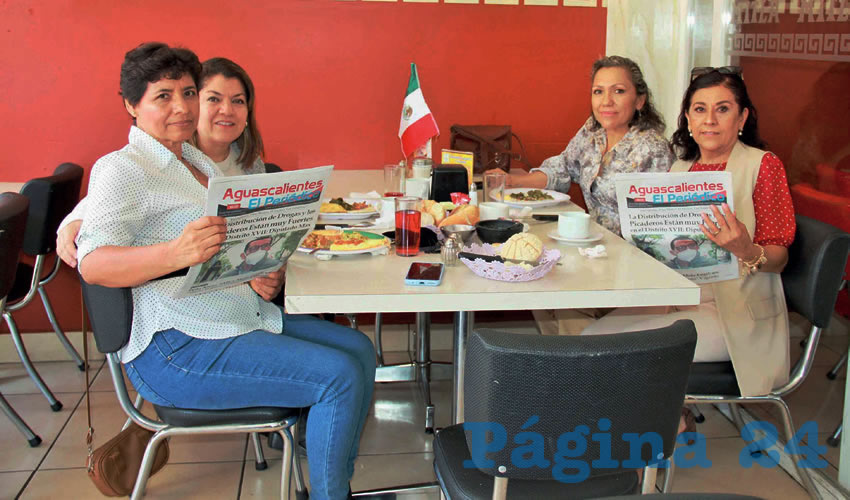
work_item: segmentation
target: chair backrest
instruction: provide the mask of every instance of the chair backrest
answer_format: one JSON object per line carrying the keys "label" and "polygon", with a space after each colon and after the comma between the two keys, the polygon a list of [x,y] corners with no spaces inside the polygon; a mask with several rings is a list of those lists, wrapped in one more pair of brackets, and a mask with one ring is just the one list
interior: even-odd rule
{"label": "chair backrest", "polygon": [[0,195],[0,299],[5,298],[9,293],[14,283],[24,236],[24,229],[26,224],[29,201],[25,196],[16,193],[6,192]]}
{"label": "chair backrest", "polygon": [[23,246],[24,252],[32,256],[51,253],[55,248],[56,232],[61,222],[66,215],[71,212],[78,201],[83,174],[83,169],[78,165],[71,163],[63,163],[56,168],[53,175],[29,180],[21,189],[21,194],[30,199],[30,209]]}
{"label": "chair backrest", "polygon": [[277,164],[271,163],[266,162],[264,165],[265,165],[266,173],[274,173],[281,172],[282,170]]}
{"label": "chair backrest", "polygon": [[[477,329],[469,339],[465,373],[465,422],[497,423],[506,430],[507,442],[501,450],[487,453],[486,458],[495,461],[493,468],[479,467],[481,471],[494,476],[525,479],[552,479],[551,468],[513,466],[514,437],[520,443],[526,440],[519,433],[527,432],[541,435],[546,458],[551,464],[556,453],[564,453],[564,446],[574,447],[568,459],[586,463],[601,458],[600,449],[609,447],[591,440],[591,434],[607,434],[610,438],[610,458],[619,462],[614,469],[591,468],[590,475],[606,474],[619,470],[636,468],[622,462],[632,459],[648,462],[656,460],[660,451],[668,458],[672,453],[696,340],[696,332],[692,320],[680,320],[665,328],[618,334],[587,336],[544,336],[515,334],[487,329]],[[653,435],[661,449],[652,454],[651,446],[640,446],[639,458],[632,455],[632,445],[623,438],[628,433],[643,436]],[[576,443],[558,443],[567,432],[579,439],[580,426],[587,426],[588,433],[583,437],[586,446],[583,454]],[[465,427],[467,440],[475,458],[471,427]],[[610,420],[610,428],[606,428],[601,419]],[[506,471],[496,471],[499,466],[507,467]]]}
{"label": "chair backrest", "polygon": [[829,323],[842,280],[850,249],[850,234],[829,224],[804,216],[796,215],[797,230],[793,244],[789,248],[789,260],[781,276],[788,308],[801,314],[816,327],[826,328]]}
{"label": "chair backrest", "polygon": [[133,305],[132,292],[130,288],[112,288],[89,284],[80,276],[80,282],[82,287],[84,302],[87,309],[93,333],[98,350],[103,353],[109,353],[116,352],[125,346],[129,340],[131,331],[133,311]]}

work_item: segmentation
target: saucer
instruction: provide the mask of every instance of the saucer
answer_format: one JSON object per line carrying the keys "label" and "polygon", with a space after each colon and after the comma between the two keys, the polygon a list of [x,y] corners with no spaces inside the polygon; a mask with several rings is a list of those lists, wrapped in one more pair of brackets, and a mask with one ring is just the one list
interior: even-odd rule
{"label": "saucer", "polygon": [[556,230],[548,232],[547,236],[551,238],[560,242],[574,244],[581,244],[592,243],[601,240],[604,236],[602,232],[598,232],[592,233],[586,238],[569,238],[561,236]]}

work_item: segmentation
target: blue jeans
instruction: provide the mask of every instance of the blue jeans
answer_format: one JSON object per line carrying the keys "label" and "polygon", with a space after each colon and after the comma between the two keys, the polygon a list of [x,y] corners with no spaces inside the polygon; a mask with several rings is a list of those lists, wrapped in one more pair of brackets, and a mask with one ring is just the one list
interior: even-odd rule
{"label": "blue jeans", "polygon": [[355,330],[309,316],[284,314],[283,334],[255,331],[235,337],[217,340],[196,339],[174,329],[157,332],[144,352],[124,366],[135,389],[147,400],[158,405],[200,409],[221,409],[258,406],[310,407],[307,431],[308,460],[310,468],[311,498],[322,499],[345,498],[353,471],[361,432],[372,401],[376,363],[374,349],[368,337]]}

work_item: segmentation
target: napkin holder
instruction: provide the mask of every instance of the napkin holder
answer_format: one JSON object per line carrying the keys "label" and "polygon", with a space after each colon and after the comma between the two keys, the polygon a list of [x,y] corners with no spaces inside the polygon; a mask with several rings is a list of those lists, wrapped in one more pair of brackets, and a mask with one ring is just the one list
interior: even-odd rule
{"label": "napkin holder", "polygon": [[468,178],[468,172],[465,167],[458,165],[436,165],[432,171],[431,194],[431,199],[438,202],[445,201],[451,201],[450,193],[457,192],[468,194],[470,181]]}

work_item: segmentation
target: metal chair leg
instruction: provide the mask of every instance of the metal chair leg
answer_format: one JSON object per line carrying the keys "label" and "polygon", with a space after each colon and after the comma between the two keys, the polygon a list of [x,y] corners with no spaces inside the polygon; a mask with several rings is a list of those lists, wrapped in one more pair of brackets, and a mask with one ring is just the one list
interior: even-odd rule
{"label": "metal chair leg", "polygon": [[739,405],[733,403],[729,403],[729,408],[733,423],[737,429],[739,433],[741,432],[744,427],[744,424]]}
{"label": "metal chair leg", "polygon": [[643,469],[643,477],[641,485],[641,494],[644,495],[655,493],[656,489],[656,485],[657,473],[658,469],[655,467],[648,466]]}
{"label": "metal chair leg", "polygon": [[705,421],[705,417],[700,410],[699,411],[698,405],[689,405],[688,407],[694,415],[695,417],[695,422],[698,423],[702,423]]}
{"label": "metal chair leg", "polygon": [[[665,471],[664,479],[662,487],[662,493],[670,493],[672,488],[674,474],[675,472],[675,462],[672,456],[669,459],[669,464]],[[674,449],[674,456],[675,454],[675,447]]]}
{"label": "metal chair leg", "polygon": [[81,371],[85,370],[85,363],[72,345],[59,325],[45,289],[39,284],[38,291],[39,293],[49,320],[60,342]]}
{"label": "metal chair leg", "polygon": [[[144,400],[143,402],[143,397],[139,394],[137,392],[136,400],[135,398],[134,406],[137,410],[141,410]],[[122,427],[122,431],[126,429],[133,422],[132,418],[128,417],[128,418],[125,422],[124,426]]]}
{"label": "metal chair leg", "polygon": [[830,437],[827,438],[827,444],[833,447],[837,447],[839,445],[843,428],[843,423],[838,425]]}
{"label": "metal chair leg", "polygon": [[382,313],[375,313],[375,323],[374,327],[375,337],[375,345],[377,361],[377,366],[380,367],[385,366],[385,363],[383,355],[382,340]]}
{"label": "metal chair leg", "polygon": [[[308,498],[303,475],[301,460],[301,453],[299,452],[300,442],[300,435],[298,427],[298,421],[296,424],[291,427],[294,446],[295,449],[293,458],[294,462],[294,471],[296,491],[296,498],[300,500]],[[299,421],[303,418],[303,414],[299,419]]]}
{"label": "metal chair leg", "polygon": [[281,480],[281,500],[288,500],[290,491],[290,480],[293,450],[293,438],[291,433],[287,427],[279,431],[283,441],[282,473]]}
{"label": "metal chair leg", "polygon": [[253,432],[251,436],[255,453],[256,460],[255,465],[255,470],[260,471],[265,470],[269,467],[264,457],[259,437],[259,433]]}
{"label": "metal chair leg", "polygon": [[434,433],[434,418],[435,408],[431,398],[430,381],[431,377],[430,336],[431,319],[429,313],[421,313],[416,313],[417,343],[417,356],[416,363],[419,370],[419,385],[425,405],[425,433]]}
{"label": "metal chair leg", "polygon": [[848,359],[848,352],[844,352],[842,356],[826,376],[831,380],[835,380],[837,376],[842,367],[847,363]]}
{"label": "metal chair leg", "polygon": [[4,311],[3,316],[6,322],[17,351],[24,367],[33,381],[48,401],[52,410],[56,412],[60,411],[62,407],[62,403],[58,401],[37,372],[28,355],[20,334],[13,318],[8,311]]}
{"label": "metal chair leg", "polygon": [[0,392],[0,406],[9,419],[12,421],[19,430],[26,438],[31,447],[36,447],[41,444],[42,440],[39,436],[35,434],[32,430],[13,408],[3,396]]}
{"label": "metal chair leg", "polygon": [[166,433],[159,431],[152,436],[145,450],[139,472],[132,492],[130,496],[131,500],[139,500],[143,497],[146,486],[155,458],[157,449],[161,441],[166,438]]}
{"label": "metal chair leg", "polygon": [[[794,429],[792,417],[790,410],[786,402],[780,398],[772,398],[772,402],[779,407],[782,417],[782,421],[786,438],[786,442],[791,442],[794,435]],[[795,468],[803,486],[809,494],[811,498],[819,498],[817,490],[809,473],[810,469],[800,467],[799,461],[794,460]]]}

